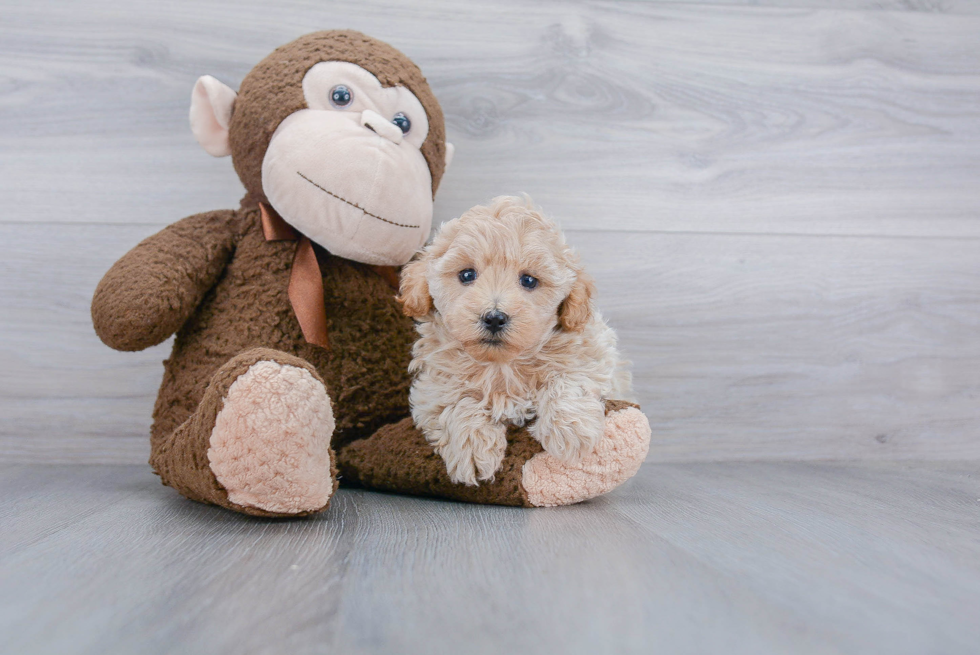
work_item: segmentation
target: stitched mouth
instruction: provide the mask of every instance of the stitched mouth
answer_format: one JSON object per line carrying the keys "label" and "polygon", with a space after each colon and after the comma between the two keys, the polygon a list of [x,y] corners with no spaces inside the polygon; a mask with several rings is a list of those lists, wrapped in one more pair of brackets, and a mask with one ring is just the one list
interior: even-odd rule
{"label": "stitched mouth", "polygon": [[362,212],[366,215],[391,225],[406,228],[419,228],[419,225],[404,224],[398,223],[372,213],[361,207],[355,203],[348,200],[326,189],[297,170],[297,175],[328,195],[343,202],[348,205]]}

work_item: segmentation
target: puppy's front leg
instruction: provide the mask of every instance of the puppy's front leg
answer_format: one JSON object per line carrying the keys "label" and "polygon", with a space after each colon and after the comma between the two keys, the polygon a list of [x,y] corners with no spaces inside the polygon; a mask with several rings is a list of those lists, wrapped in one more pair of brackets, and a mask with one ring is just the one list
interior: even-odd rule
{"label": "puppy's front leg", "polygon": [[450,479],[454,482],[475,486],[479,480],[491,480],[504,459],[507,443],[505,426],[492,420],[489,411],[472,398],[464,398],[445,408],[439,417],[440,428],[430,441],[439,455],[444,459]]}
{"label": "puppy's front leg", "polygon": [[599,392],[589,380],[564,376],[549,383],[539,394],[537,400],[537,420],[528,429],[549,454],[564,462],[573,463],[592,452],[604,432],[605,411]]}

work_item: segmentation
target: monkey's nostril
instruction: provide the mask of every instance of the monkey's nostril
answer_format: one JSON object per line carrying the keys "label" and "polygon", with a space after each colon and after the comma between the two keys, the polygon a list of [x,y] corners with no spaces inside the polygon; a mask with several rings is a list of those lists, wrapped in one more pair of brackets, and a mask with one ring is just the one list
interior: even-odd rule
{"label": "monkey's nostril", "polygon": [[498,310],[494,310],[484,314],[481,318],[484,328],[489,332],[494,335],[503,330],[509,319],[508,315]]}
{"label": "monkey's nostril", "polygon": [[403,132],[399,127],[372,110],[366,109],[361,114],[360,122],[362,126],[366,127],[378,135],[396,144],[400,144],[403,139]]}

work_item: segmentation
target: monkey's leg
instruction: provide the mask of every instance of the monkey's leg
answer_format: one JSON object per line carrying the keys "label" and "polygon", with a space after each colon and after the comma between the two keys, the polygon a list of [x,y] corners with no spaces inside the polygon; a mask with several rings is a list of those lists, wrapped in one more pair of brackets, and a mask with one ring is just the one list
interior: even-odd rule
{"label": "monkey's leg", "polygon": [[648,421],[635,405],[621,401],[609,401],[606,405],[605,435],[593,452],[574,465],[565,464],[546,453],[524,428],[511,428],[508,432],[508,445],[504,461],[493,481],[474,486],[455,484],[449,480],[445,463],[426,441],[422,433],[414,427],[410,418],[384,427],[370,437],[347,445],[338,452],[338,466],[342,481],[371,489],[481,503],[532,507],[573,504],[611,491],[634,475],[646,457],[651,433]]}
{"label": "monkey's leg", "polygon": [[337,486],[334,454],[329,444],[335,425],[327,389],[314,368],[302,359],[274,350],[260,348],[247,351],[226,362],[213,376],[198,409],[151,454],[151,464],[164,482],[188,498],[257,516],[300,516],[325,510]]}

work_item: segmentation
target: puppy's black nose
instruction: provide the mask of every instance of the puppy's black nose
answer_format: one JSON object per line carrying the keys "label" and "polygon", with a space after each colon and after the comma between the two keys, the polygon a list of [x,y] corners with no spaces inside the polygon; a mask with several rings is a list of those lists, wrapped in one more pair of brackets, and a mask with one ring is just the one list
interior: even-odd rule
{"label": "puppy's black nose", "polygon": [[482,316],[482,322],[486,330],[492,334],[496,334],[503,330],[509,319],[508,315],[498,310],[493,310],[486,313]]}

